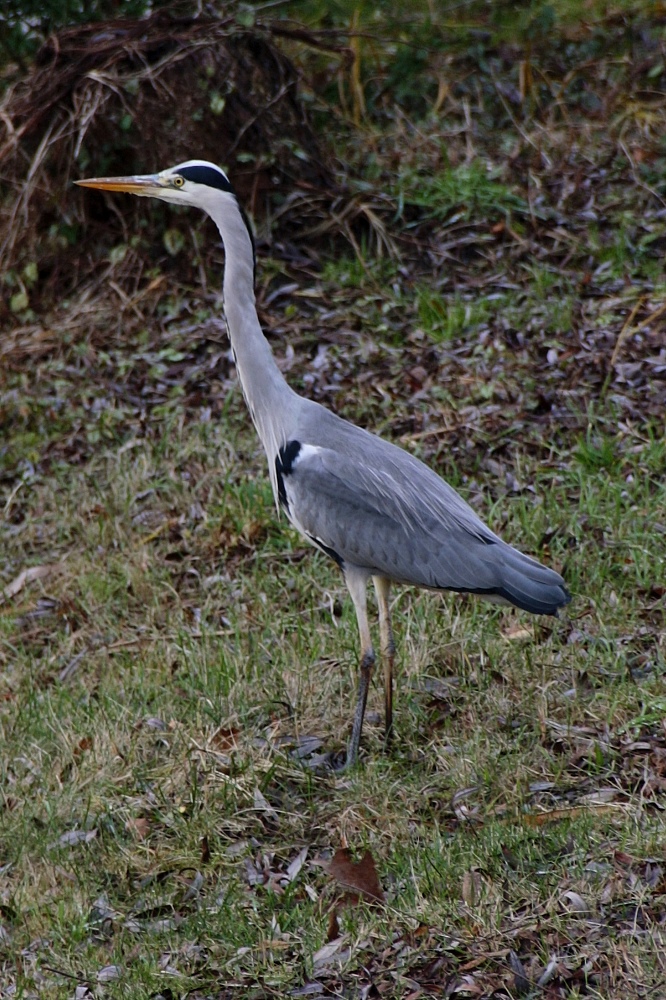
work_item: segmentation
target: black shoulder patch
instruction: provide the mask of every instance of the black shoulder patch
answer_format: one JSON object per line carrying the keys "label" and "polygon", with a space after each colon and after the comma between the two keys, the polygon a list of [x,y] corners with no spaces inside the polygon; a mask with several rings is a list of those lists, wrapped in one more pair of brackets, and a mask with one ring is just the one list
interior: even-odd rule
{"label": "black shoulder patch", "polygon": [[210,166],[193,165],[184,167],[178,172],[184,179],[235,194],[233,187],[222,171],[218,170]]}
{"label": "black shoulder patch", "polygon": [[301,449],[300,441],[292,440],[280,449],[279,454],[279,459],[281,464],[283,475],[289,475],[293,470],[293,465]]}
{"label": "black shoulder patch", "polygon": [[292,440],[280,449],[275,459],[276,476],[278,489],[278,497],[280,504],[288,514],[289,508],[284,481],[284,477],[289,475],[293,470],[293,465],[300,451],[301,447],[300,442]]}

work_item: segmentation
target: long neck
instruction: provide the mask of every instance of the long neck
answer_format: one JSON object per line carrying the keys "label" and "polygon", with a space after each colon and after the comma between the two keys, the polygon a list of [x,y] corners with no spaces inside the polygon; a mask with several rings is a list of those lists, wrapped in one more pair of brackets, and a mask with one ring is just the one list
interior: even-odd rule
{"label": "long neck", "polygon": [[286,442],[290,431],[289,420],[293,404],[298,398],[287,384],[278,368],[269,345],[263,334],[257,314],[254,287],[254,258],[252,245],[248,229],[235,200],[230,197],[225,203],[208,210],[217,225],[225,247],[224,304],[229,334],[239,379],[251,416],[268,457],[271,475],[274,479],[274,463],[277,452]]}

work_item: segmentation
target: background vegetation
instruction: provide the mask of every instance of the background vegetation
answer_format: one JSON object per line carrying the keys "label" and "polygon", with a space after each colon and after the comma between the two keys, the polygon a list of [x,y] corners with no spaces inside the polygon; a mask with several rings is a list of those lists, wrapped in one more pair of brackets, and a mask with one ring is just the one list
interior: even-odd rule
{"label": "background vegetation", "polygon": [[[639,3],[308,3],[232,6],[238,29],[270,37],[294,63],[331,186],[302,185],[291,161],[261,161],[283,178],[258,209],[258,301],[263,324],[289,381],[299,390],[416,452],[450,480],[507,539],[563,570],[575,599],[559,621],[544,621],[458,597],[399,591],[394,601],[400,664],[395,748],[383,752],[379,690],[373,689],[360,769],[346,774],[331,769],[349,734],[358,653],[355,621],[339,572],[276,518],[261,454],[237,385],[220,314],[221,255],[210,222],[144,204],[130,227],[123,199],[75,217],[49,203],[41,257],[26,251],[1,277],[5,324],[0,348],[0,996],[5,997],[572,997],[661,997],[666,979],[665,725],[666,289],[664,270],[666,55],[662,5]],[[43,33],[119,10],[23,4],[6,11],[5,93],[24,79]],[[54,257],[77,261],[68,278],[54,280]],[[152,123],[130,121],[137,142]],[[206,93],[205,116],[223,111]],[[251,170],[253,152],[230,165]],[[160,90],[160,109],[180,98]]]}

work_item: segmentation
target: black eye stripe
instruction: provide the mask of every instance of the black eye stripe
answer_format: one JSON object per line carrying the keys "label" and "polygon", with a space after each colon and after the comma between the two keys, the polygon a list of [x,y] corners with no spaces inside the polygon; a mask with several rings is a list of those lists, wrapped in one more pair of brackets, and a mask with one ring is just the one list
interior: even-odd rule
{"label": "black eye stripe", "polygon": [[[234,189],[225,174],[219,169],[212,165],[193,164],[179,167],[177,176],[189,181],[217,189],[236,196]],[[243,209],[239,206],[240,213],[247,228],[252,247],[253,255],[256,260],[255,251],[255,242],[253,233]]]}
{"label": "black eye stripe", "polygon": [[215,188],[228,192],[233,193],[233,188],[226,176],[219,170],[211,166],[189,166],[182,168],[179,172],[180,176],[189,181]]}

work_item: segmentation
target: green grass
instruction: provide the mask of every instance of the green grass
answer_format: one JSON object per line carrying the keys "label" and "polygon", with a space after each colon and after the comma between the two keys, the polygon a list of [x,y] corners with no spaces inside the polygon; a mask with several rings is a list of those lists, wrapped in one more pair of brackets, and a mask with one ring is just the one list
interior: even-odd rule
{"label": "green grass", "polygon": [[[479,983],[510,982],[505,950],[515,950],[528,977],[537,982],[555,952],[562,964],[557,981],[583,984],[591,996],[613,997],[609,975],[624,983],[626,941],[646,990],[660,983],[662,883],[651,874],[663,855],[664,822],[658,804],[664,709],[663,603],[657,586],[663,560],[655,533],[666,512],[666,445],[659,429],[622,427],[609,405],[579,416],[580,430],[544,457],[529,433],[512,445],[507,463],[523,489],[507,493],[502,478],[483,466],[487,445],[483,423],[470,431],[480,457],[425,456],[473,499],[480,482],[484,496],[481,512],[506,539],[563,568],[575,600],[560,622],[543,622],[464,598],[398,589],[393,600],[399,655],[395,748],[383,752],[378,686],[371,691],[362,767],[349,775],[313,770],[290,754],[300,738],[313,734],[327,751],[343,752],[354,698],[358,644],[354,615],[337,568],[276,520],[263,460],[237,390],[229,385],[219,420],[185,419],[177,399],[159,405],[142,432],[128,408],[100,432],[100,412],[73,405],[80,383],[72,382],[72,406],[31,442],[33,469],[3,499],[4,584],[28,566],[58,564],[52,575],[28,585],[0,608],[1,722],[3,975],[25,996],[60,997],[75,981],[95,983],[98,971],[117,965],[123,974],[103,987],[108,997],[147,996],[162,988],[213,996],[225,984],[239,996],[281,995],[311,979],[353,982],[370,963],[378,976],[394,974],[376,958],[389,940],[403,942],[394,995],[409,996],[411,980],[427,983],[437,955],[449,972],[477,958]],[[376,856],[388,907],[347,909],[340,914],[342,965],[315,963],[337,892],[312,860],[344,841]],[[403,382],[406,352],[390,342],[371,356],[386,393]],[[372,385],[344,401],[348,416],[369,421],[385,412],[373,403]],[[461,328],[446,342],[468,351],[476,369],[504,357],[491,345],[481,353]],[[165,373],[138,344],[119,370],[141,369],[157,385]],[[61,438],[80,440],[80,461],[40,462]],[[520,376],[505,364],[479,399],[488,406]],[[332,346],[334,364],[360,376],[369,362]],[[456,414],[475,389],[466,383],[460,400],[452,384],[436,404]],[[20,410],[28,427],[43,411],[25,382]],[[285,870],[305,846],[309,858],[292,884]],[[171,331],[177,364],[191,349]],[[400,421],[410,402],[396,394],[393,419]],[[307,352],[290,376],[295,382],[310,369]],[[375,297],[373,278],[366,276],[356,295]],[[343,295],[332,271],[330,297]]]}
{"label": "green grass", "polygon": [[[113,965],[123,974],[103,987],[109,997],[146,996],[166,987],[207,997],[226,987],[240,996],[282,995],[310,980],[356,981],[365,966],[393,978],[395,996],[408,996],[412,980],[428,984],[436,958],[451,975],[472,960],[480,983],[512,982],[505,954],[515,950],[529,979],[538,980],[555,952],[561,961],[558,979],[601,999],[614,995],[609,976],[626,983],[626,946],[646,990],[660,984],[662,882],[653,873],[663,857],[664,824],[659,804],[664,705],[663,599],[658,588],[663,558],[658,530],[666,512],[666,445],[659,427],[629,427],[601,400],[544,454],[538,427],[513,440],[504,461],[523,488],[507,492],[502,476],[483,464],[494,434],[483,422],[470,425],[471,447],[457,455],[411,443],[473,500],[483,490],[481,513],[508,540],[563,569],[575,600],[561,620],[544,622],[465,598],[396,589],[393,606],[399,654],[395,747],[383,752],[380,686],[372,687],[360,769],[348,775],[310,768],[291,754],[301,737],[315,735],[324,751],[343,752],[349,731],[359,655],[356,624],[340,573],[276,517],[264,464],[237,387],[227,384],[213,421],[174,400],[158,404],[142,429],[129,405],[100,431],[101,412],[76,402],[84,385],[57,360],[52,372],[62,404],[56,421],[42,423],[44,370],[34,384],[18,377],[13,413],[23,414],[6,454],[34,424],[31,460],[3,496],[3,586],[29,565],[59,565],[0,606],[0,782],[3,794],[0,871],[3,975],[24,996],[55,997]],[[391,430],[419,407],[401,394],[410,347],[385,330],[368,362],[362,336],[347,353],[334,343],[328,353],[344,384],[369,386],[338,401],[349,417]],[[387,908],[348,908],[340,914],[342,964],[313,962],[325,939],[336,891],[315,859],[345,842],[374,854],[387,895]],[[432,384],[437,419],[462,413],[472,397],[492,414],[495,396],[525,377],[493,343],[482,347],[462,328],[448,341],[479,378],[488,366],[492,381]],[[98,378],[138,371],[151,391],[166,374],[140,336],[99,360]],[[192,363],[192,334],[169,330],[174,358]],[[322,290],[347,314],[348,303],[333,270]],[[391,940],[401,942],[403,964],[376,958]],[[351,301],[372,301],[379,293],[367,275]],[[289,376],[296,383],[312,370],[308,348]],[[292,884],[286,869],[305,846],[309,858]],[[53,450],[60,440],[77,446],[70,460]],[[357,384],[371,364],[381,380]],[[484,305],[492,324],[497,301]]]}
{"label": "green grass", "polygon": [[[358,968],[373,940],[406,935],[409,963],[418,969],[434,946],[455,961],[456,940],[488,939],[500,948],[512,926],[525,964],[543,971],[555,938],[573,967],[591,961],[591,996],[604,996],[603,964],[617,961],[612,937],[603,938],[604,962],[586,941],[586,927],[601,917],[619,928],[635,906],[656,906],[655,891],[608,863],[614,850],[638,859],[661,856],[664,823],[645,784],[646,751],[630,750],[635,741],[658,740],[666,665],[657,634],[646,631],[645,597],[655,577],[646,531],[665,512],[663,439],[625,451],[615,472],[586,460],[541,473],[523,455],[520,472],[535,490],[485,510],[491,524],[532,552],[554,526],[548,558],[565,567],[575,598],[570,621],[528,624],[533,637],[517,642],[502,637],[517,616],[465,599],[401,590],[394,601],[399,660],[396,748],[383,754],[378,690],[372,689],[362,768],[351,774],[315,773],[288,754],[299,735],[314,734],[331,750],[345,747],[354,693],[357,640],[354,616],[336,568],[277,523],[251,432],[192,424],[121,454],[110,452],[19,491],[12,504],[24,530],[4,539],[9,565],[63,560],[59,574],[27,588],[0,617],[2,639],[3,924],[9,935],[5,956],[33,947],[17,981],[27,996],[36,970],[41,969],[40,997],[60,997],[70,975],[94,981],[97,970],[118,964],[123,978],[104,987],[108,996],[147,996],[168,982],[184,990],[233,981],[243,996],[257,980],[275,996],[313,975],[313,955],[324,943],[331,890],[321,869],[305,866],[293,885],[285,882],[285,868],[304,845],[312,857],[343,840],[374,852],[388,893],[389,910],[348,910],[340,919],[351,951],[342,969]],[[632,946],[646,985],[660,980],[651,926]],[[245,859],[274,873],[274,885],[248,885]],[[530,816],[560,807],[562,819],[533,829]],[[446,928],[438,941],[410,939],[417,926]],[[62,845],[71,830],[96,831],[88,842]],[[591,913],[572,912],[567,891],[581,895]],[[275,811],[266,814],[254,805],[257,788]],[[165,952],[178,977],[169,980],[161,969]],[[69,676],[59,673],[83,653]]]}
{"label": "green grass", "polygon": [[492,225],[502,218],[510,218],[512,213],[526,214],[528,209],[524,200],[499,179],[501,172],[475,160],[470,164],[461,164],[443,169],[431,176],[418,173],[407,172],[402,176],[396,196],[399,205],[413,205],[423,209],[426,215],[453,224],[460,221],[467,222],[480,219]]}
{"label": "green grass", "polygon": [[417,311],[419,321],[427,336],[435,342],[450,341],[460,336],[470,335],[484,320],[488,314],[488,304],[483,300],[465,301],[457,298],[452,301],[426,287],[417,288]]}

